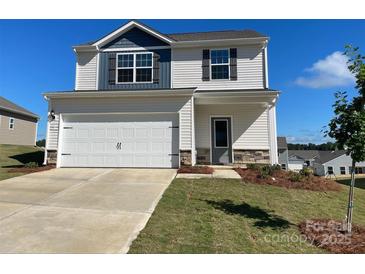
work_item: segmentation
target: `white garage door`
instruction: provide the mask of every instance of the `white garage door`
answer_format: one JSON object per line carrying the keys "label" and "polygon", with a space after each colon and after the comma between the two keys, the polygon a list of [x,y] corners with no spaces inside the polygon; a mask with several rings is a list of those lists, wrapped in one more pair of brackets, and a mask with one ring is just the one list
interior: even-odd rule
{"label": "white garage door", "polygon": [[60,147],[61,167],[164,167],[169,168],[174,167],[178,167],[179,159],[178,155],[179,139],[178,118],[177,114],[125,114],[121,115],[85,115],[71,116],[63,115],[63,121],[61,131],[62,134]]}

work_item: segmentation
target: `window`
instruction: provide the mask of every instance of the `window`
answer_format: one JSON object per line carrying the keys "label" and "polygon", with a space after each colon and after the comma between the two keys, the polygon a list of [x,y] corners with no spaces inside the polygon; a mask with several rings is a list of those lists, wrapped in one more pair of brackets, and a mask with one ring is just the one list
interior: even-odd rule
{"label": "window", "polygon": [[12,130],[14,129],[15,123],[15,119],[13,118],[9,118],[9,129]]}
{"label": "window", "polygon": [[334,174],[333,171],[333,167],[332,166],[328,166],[327,169],[327,173],[330,174]]}
{"label": "window", "polygon": [[345,175],[346,173],[346,168],[344,167],[340,167],[340,173],[341,175]]}
{"label": "window", "polygon": [[211,50],[211,79],[229,79],[229,50],[227,49],[223,49],[219,50]]}
{"label": "window", "polygon": [[215,143],[215,147],[220,148],[227,148],[228,146],[228,120],[215,120],[214,123]]}
{"label": "window", "polygon": [[126,54],[124,53],[122,54],[117,54],[117,83],[146,83],[152,82],[152,63],[153,53],[130,53]]}
{"label": "window", "polygon": [[282,170],[286,170],[286,164],[281,164],[281,168]]}

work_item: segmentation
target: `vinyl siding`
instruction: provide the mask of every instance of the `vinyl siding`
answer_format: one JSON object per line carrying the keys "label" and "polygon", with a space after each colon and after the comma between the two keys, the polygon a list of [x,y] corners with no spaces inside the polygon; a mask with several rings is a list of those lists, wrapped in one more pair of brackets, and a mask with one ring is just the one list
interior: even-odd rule
{"label": "vinyl siding", "polygon": [[[37,125],[37,120],[32,118],[25,117],[21,115],[4,111],[0,111],[0,144],[26,145],[34,146],[35,145]],[[12,130],[9,129],[9,117],[14,118],[14,129]]]}
{"label": "vinyl siding", "polygon": [[[94,99],[90,98],[60,99],[52,99],[52,108],[56,114],[56,119],[49,123],[47,138],[47,149],[52,150],[57,150],[58,144],[59,118],[59,114],[66,113],[142,113],[146,112],[155,113],[162,113],[166,112],[177,113],[181,112],[184,117],[181,121],[180,128],[185,130],[191,127],[191,120],[187,119],[186,115],[191,105],[191,99],[184,97],[176,97],[172,98],[100,98]],[[183,143],[186,144],[190,143],[191,139],[184,133]],[[187,137],[190,140],[186,140]]]}
{"label": "vinyl siding", "polygon": [[232,149],[269,149],[269,143],[268,120],[267,109],[262,107],[254,106],[232,105],[228,106],[224,105],[195,105],[195,126],[196,148],[210,148],[210,116],[218,116],[231,115],[232,117],[233,144]]}
{"label": "vinyl siding", "polygon": [[202,81],[202,54],[203,48],[197,48],[175,49],[172,50],[172,70],[173,68],[172,79],[174,88],[193,87],[197,87],[200,89],[212,90],[217,89],[259,89],[264,88],[265,77],[264,60],[264,56],[262,47],[258,45],[248,45],[246,46],[241,46],[237,48],[237,80],[218,80]]}
{"label": "vinyl siding", "polygon": [[185,150],[191,150],[192,146],[192,100],[190,99],[182,108],[180,111],[180,149]]}
{"label": "vinyl siding", "polygon": [[102,47],[103,49],[114,48],[112,49],[119,48],[130,48],[141,47],[164,46],[168,46],[168,44],[138,28],[135,27],[121,35],[106,45]]}
{"label": "vinyl siding", "polygon": [[97,89],[96,85],[97,81],[97,53],[91,52],[82,52],[77,54],[76,73],[75,90],[95,90]]}
{"label": "vinyl siding", "polygon": [[[352,160],[351,157],[346,155],[342,155],[342,156],[336,158],[330,161],[323,164],[324,170],[324,175],[327,174],[328,166],[332,166],[333,167],[333,171],[336,176],[339,175],[341,175],[340,171],[340,167],[345,167],[346,173],[346,175],[350,175],[349,170],[349,166],[350,168],[352,164]],[[365,167],[365,162],[361,162],[356,164],[357,167]]]}

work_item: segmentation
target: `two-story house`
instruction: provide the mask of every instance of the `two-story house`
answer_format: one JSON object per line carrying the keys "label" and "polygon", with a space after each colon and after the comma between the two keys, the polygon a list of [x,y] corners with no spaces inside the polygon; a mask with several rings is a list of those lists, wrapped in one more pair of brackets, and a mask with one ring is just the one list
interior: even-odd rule
{"label": "two-story house", "polygon": [[97,41],[73,47],[77,57],[75,90],[66,92],[53,92],[43,94],[49,105],[46,152],[45,163],[56,162],[58,167],[177,167],[181,165],[210,164],[226,164],[256,162],[278,164],[275,106],[279,92],[269,89],[267,51],[268,37],[255,31],[248,30],[163,34],[139,22],[131,21]]}

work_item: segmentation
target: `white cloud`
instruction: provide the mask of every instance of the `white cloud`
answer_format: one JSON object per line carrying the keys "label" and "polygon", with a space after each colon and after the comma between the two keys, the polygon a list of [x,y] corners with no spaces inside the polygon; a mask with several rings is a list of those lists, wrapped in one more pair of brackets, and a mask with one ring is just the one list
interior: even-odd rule
{"label": "white cloud", "polygon": [[308,73],[308,76],[304,76],[298,77],[295,81],[296,84],[301,86],[318,89],[323,88],[337,87],[348,86],[354,83],[355,79],[348,69],[347,64],[348,58],[338,51],[337,51],[323,59],[319,60],[313,64],[310,68],[305,69],[305,72]]}
{"label": "white cloud", "polygon": [[332,139],[328,137],[324,137],[323,133],[319,130],[315,130],[301,129],[303,130],[299,130],[297,134],[293,135],[287,135],[287,142],[290,143],[299,143],[303,144],[312,143],[318,144],[325,143],[329,141],[333,141]]}

